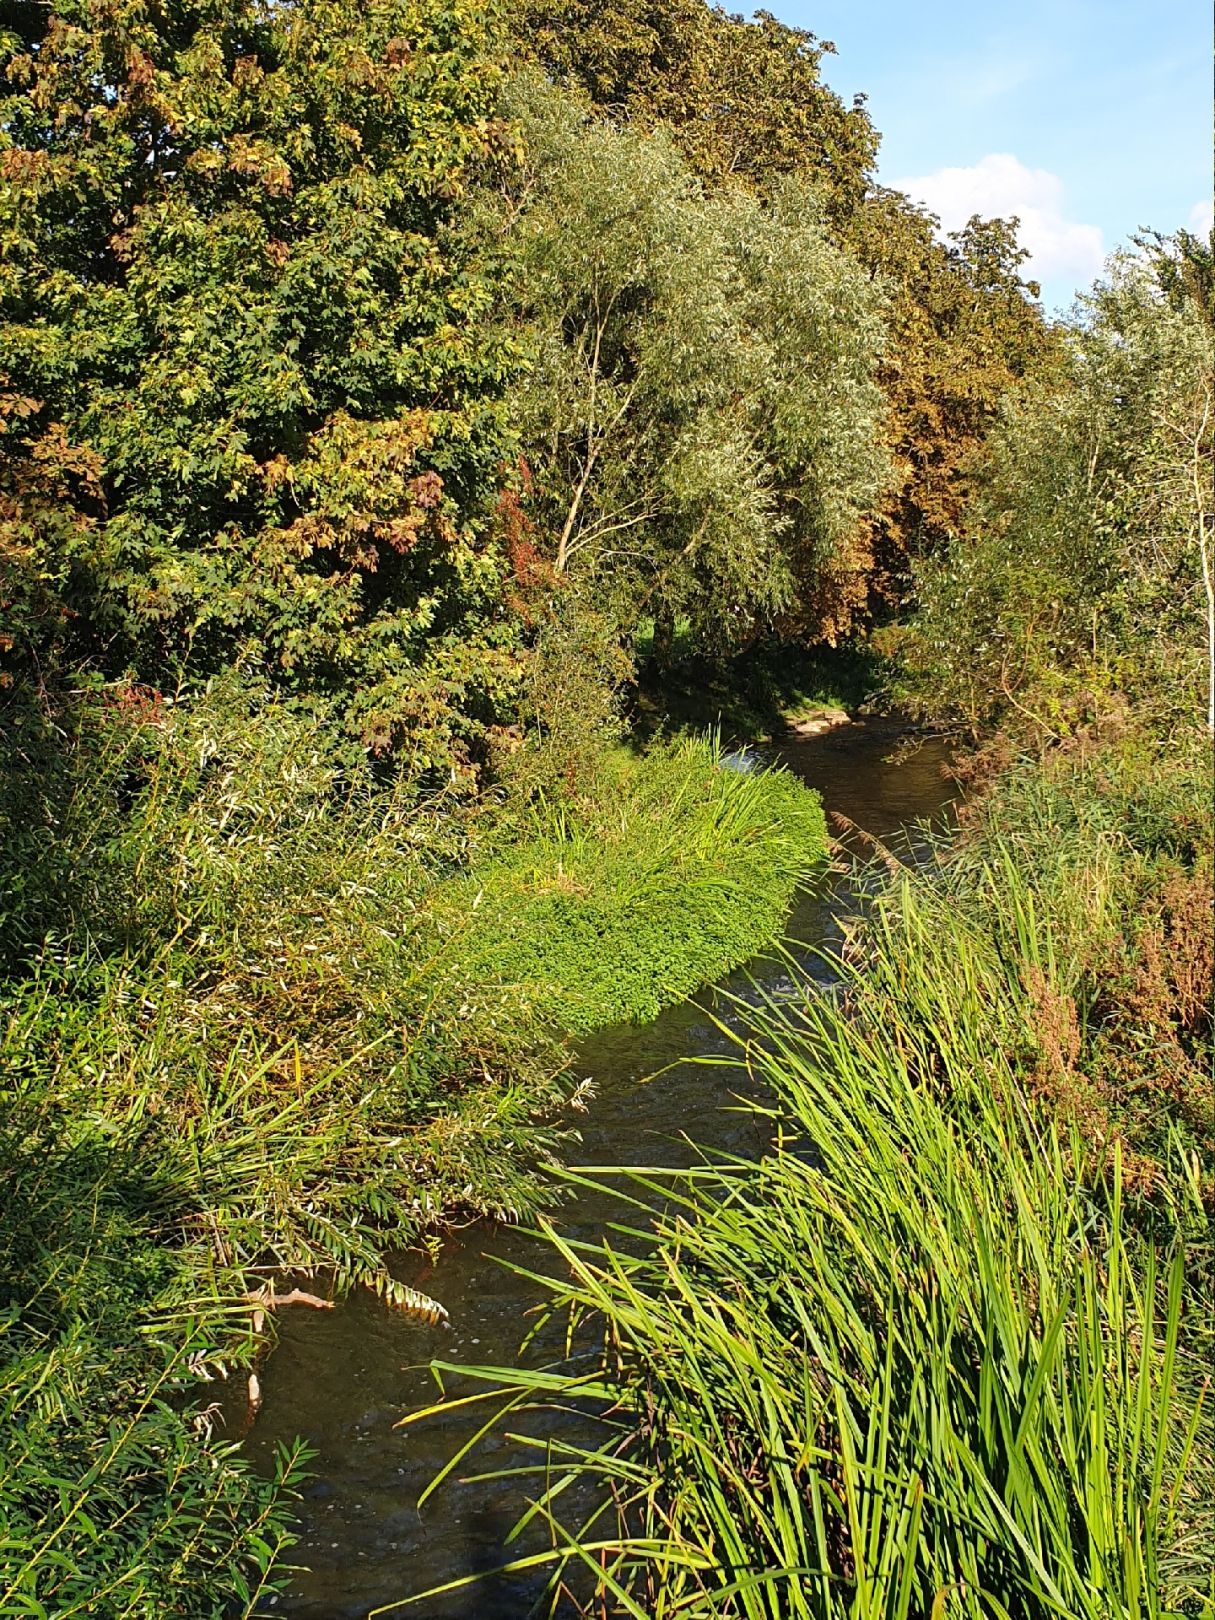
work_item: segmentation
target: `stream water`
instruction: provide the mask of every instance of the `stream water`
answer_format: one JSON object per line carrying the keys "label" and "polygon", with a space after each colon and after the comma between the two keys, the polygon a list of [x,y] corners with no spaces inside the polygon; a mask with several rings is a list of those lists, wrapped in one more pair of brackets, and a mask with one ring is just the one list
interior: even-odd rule
{"label": "stream water", "polygon": [[[302,1434],[314,1450],[314,1480],[301,1507],[300,1570],[289,1593],[269,1611],[303,1620],[350,1620],[469,1573],[493,1571],[520,1549],[503,1550],[505,1537],[524,1505],[528,1482],[450,1480],[418,1511],[418,1495],[486,1415],[463,1410],[397,1430],[398,1418],[436,1399],[430,1357],[475,1364],[512,1365],[542,1290],[508,1267],[551,1270],[555,1259],[525,1230],[479,1223],[446,1241],[436,1269],[406,1259],[397,1275],[441,1299],[450,1314],[451,1331],[434,1330],[389,1311],[367,1294],[356,1294],[332,1312],[284,1311],[277,1345],[263,1373],[264,1405],[246,1445],[251,1457],[268,1467],[276,1443]],[[618,1026],[592,1037],[579,1052],[575,1073],[593,1080],[595,1092],[575,1156],[584,1164],[687,1164],[699,1148],[755,1155],[768,1145],[763,1118],[737,1106],[738,1074],[681,1060],[725,1049],[725,1039],[705,1013],[712,991],[643,1026]],[[884,839],[946,812],[952,791],[943,773],[945,746],[935,740],[892,760],[899,733],[887,724],[860,723],[777,749],[778,759],[822,793],[825,807]],[[429,1620],[524,1620],[538,1592],[536,1577],[489,1576],[470,1588],[395,1611]],[[812,952],[839,937],[836,918],[851,901],[846,880],[826,872],[798,899],[787,929],[806,948],[809,971],[823,973]],[[608,1187],[586,1193],[559,1211],[559,1225],[571,1236],[594,1239],[619,1212]],[[481,1442],[461,1474],[509,1468],[534,1459],[500,1434]],[[751,979],[771,984],[786,970],[761,958],[722,984],[745,996]]]}

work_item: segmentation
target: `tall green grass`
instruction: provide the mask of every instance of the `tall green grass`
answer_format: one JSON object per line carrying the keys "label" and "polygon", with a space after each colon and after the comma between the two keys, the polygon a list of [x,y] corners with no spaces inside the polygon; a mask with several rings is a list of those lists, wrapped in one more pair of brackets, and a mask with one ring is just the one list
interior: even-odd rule
{"label": "tall green grass", "polygon": [[[832,995],[808,977],[733,1008],[730,1062],[772,1094],[773,1151],[759,1162],[709,1166],[681,1180],[639,1170],[622,1212],[628,1244],[575,1244],[548,1228],[562,1274],[550,1281],[553,1309],[602,1331],[602,1356],[572,1370],[479,1369],[512,1410],[536,1402],[599,1410],[602,1442],[543,1441],[521,1527],[546,1526],[552,1549],[524,1558],[585,1595],[588,1613],[834,1620],[1042,1617],[1132,1620],[1215,1613],[1215,1436],[1206,1388],[1213,1359],[1209,1193],[1212,1144],[1159,1098],[1150,1130],[1140,1109],[1081,1107],[1110,1059],[1113,1019],[1102,941],[1141,899],[1152,862],[1179,854],[1174,836],[1196,805],[1184,772],[1169,816],[1118,819],[1091,805],[1092,761],[1080,757],[1050,780],[1073,814],[1035,820],[1034,805],[1051,801],[1040,766],[1004,789],[956,851],[879,886],[855,928]],[[585,1520],[565,1506],[593,1485],[601,1506]],[[1137,789],[1107,758],[1104,791]]]}
{"label": "tall green grass", "polygon": [[748,955],[777,931],[797,881],[823,852],[818,800],[779,773],[751,779],[725,770],[710,745],[686,744],[645,758],[605,751],[575,787],[473,798],[455,790],[420,803],[342,754],[321,722],[230,681],[171,709],[121,688],[81,703],[45,757],[18,738],[0,805],[5,976],[0,986],[0,1302],[0,1401],[17,1438],[0,1469],[0,1612],[17,1614],[188,1615],[247,1609],[274,1586],[291,1535],[284,1497],[299,1475],[299,1457],[283,1457],[278,1484],[254,1480],[206,1413],[217,1377],[248,1366],[261,1350],[259,1289],[302,1273],[321,1294],[366,1284],[395,1306],[431,1308],[395,1279],[388,1258],[460,1212],[516,1218],[553,1200],[552,1168],[572,1136],[565,1078],[568,1034],[623,1016],[644,1016]]}
{"label": "tall green grass", "polygon": [[174,1186],[160,1147],[138,1124],[82,1118],[6,1089],[0,1128],[4,1228],[0,1254],[0,1423],[0,1613],[16,1616],[213,1616],[220,1608],[243,1615],[278,1584],[273,1573],[292,1545],[288,1500],[300,1477],[302,1447],[282,1454],[271,1480],[251,1475],[207,1407],[221,1384],[212,1378],[216,1356],[239,1359],[239,1343],[252,1341],[248,1311],[241,1308],[239,1274],[226,1270],[224,1293],[209,1298],[196,1270],[183,1263],[182,1242],[206,1249],[210,1239],[197,1205],[188,1212],[189,1192]]}

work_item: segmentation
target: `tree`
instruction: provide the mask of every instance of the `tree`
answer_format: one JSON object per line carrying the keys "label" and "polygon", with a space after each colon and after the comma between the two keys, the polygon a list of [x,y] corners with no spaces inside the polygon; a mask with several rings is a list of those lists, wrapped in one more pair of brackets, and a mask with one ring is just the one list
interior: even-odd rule
{"label": "tree", "polygon": [[1182,307],[1188,300],[1207,324],[1215,327],[1215,226],[1205,239],[1182,228],[1170,236],[1155,231],[1135,238],[1136,245],[1145,253],[1162,290],[1174,308]]}
{"label": "tree", "polygon": [[1014,222],[972,220],[966,230],[943,242],[936,218],[871,178],[879,140],[860,97],[848,108],[822,79],[823,62],[834,47],[761,11],[749,21],[697,0],[528,0],[512,12],[519,47],[555,81],[583,89],[601,114],[645,130],[665,128],[708,193],[739,186],[766,199],[793,177],[814,189],[828,235],[858,258],[881,285],[888,329],[880,376],[889,406],[883,432],[898,473],[870,524],[869,612],[880,619],[895,613],[910,585],[914,559],[960,534],[970,475],[1006,390],[1058,361],[1058,344],[1037,300],[1038,288],[1022,279]]}
{"label": "tree", "polygon": [[877,524],[874,540],[873,608],[881,616],[896,610],[910,589],[915,559],[947,546],[965,533],[965,511],[987,440],[1006,394],[1034,376],[1046,377],[1062,364],[1063,345],[1036,302],[1038,287],[1021,279],[1021,266],[1028,255],[1016,244],[1016,221],[970,221],[965,230],[941,241],[935,219],[898,192],[878,187],[850,223],[849,237],[862,260],[888,291],[888,339],[880,375],[888,403],[887,431],[900,474]]}
{"label": "tree", "polygon": [[449,227],[474,164],[502,138],[493,113],[500,80],[487,15],[477,0],[162,0],[52,0],[39,28],[4,38],[9,93],[0,106],[0,412],[0,551],[10,672],[23,677],[59,657],[164,683],[184,666],[203,674],[244,656],[285,685],[337,694],[366,743],[383,747],[408,735],[419,765],[443,763],[512,672],[500,587],[503,565],[489,519],[506,441],[500,402],[511,359],[482,327],[489,296],[486,268]]}
{"label": "tree", "polygon": [[1061,684],[1076,685],[1076,673],[1166,700],[1174,712],[1192,701],[1201,663],[1208,725],[1215,714],[1215,593],[1212,588],[1211,525],[1212,400],[1215,389],[1215,342],[1197,301],[1169,297],[1171,281],[1143,257],[1121,256],[1080,306],[1081,318],[1067,335],[1066,366],[1055,378],[1030,383],[1006,400],[967,513],[969,534],[919,567],[920,611],[907,643],[923,699],[937,713],[951,708],[975,726],[1018,709],[1042,719]]}
{"label": "tree", "polygon": [[584,92],[604,115],[646,131],[665,126],[694,173],[713,187],[733,180],[765,193],[790,174],[814,181],[830,219],[842,220],[861,202],[877,150],[877,137],[860,97],[848,108],[822,80],[822,61],[835,47],[760,10],[751,21],[697,0],[524,0],[511,10],[512,27],[522,52],[555,82]]}
{"label": "tree", "polygon": [[707,193],[667,138],[588,119],[571,99],[533,82],[523,127],[529,165],[520,179],[514,239],[520,262],[512,296],[534,363],[518,396],[519,430],[529,469],[528,513],[557,573],[613,598],[624,625],[649,608],[669,621],[686,615],[703,645],[729,646],[777,615],[813,640],[842,635],[865,596],[866,516],[879,497],[888,465],[877,438],[882,402],[872,375],[881,334],[875,292],[857,265],[828,239],[817,200],[805,186],[790,181],[766,203],[737,187]]}

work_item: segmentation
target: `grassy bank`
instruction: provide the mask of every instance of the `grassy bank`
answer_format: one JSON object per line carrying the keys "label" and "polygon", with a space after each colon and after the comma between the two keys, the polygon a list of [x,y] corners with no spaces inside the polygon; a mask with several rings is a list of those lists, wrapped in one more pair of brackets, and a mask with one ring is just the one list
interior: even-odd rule
{"label": "grassy bank", "polygon": [[687,738],[640,757],[622,749],[605,756],[577,794],[534,804],[504,851],[478,864],[466,878],[436,890],[434,912],[445,924],[467,917],[460,952],[463,965],[484,980],[509,984],[533,1017],[579,1034],[624,1019],[649,1020],[729,967],[742,963],[777,936],[787,913],[794,884],[826,849],[825,823],[817,798],[785,772],[748,774],[722,765],[715,746]]}
{"label": "grassy bank", "polygon": [[609,1411],[597,1454],[554,1446],[534,1487],[542,1516],[560,1524],[570,1471],[612,1485],[598,1519],[556,1533],[552,1561],[623,1614],[761,1617],[1061,1616],[1101,1619],[1215,1613],[1215,1435],[1206,1391],[1212,1354],[1210,1220],[1215,1133],[1211,1110],[1211,823],[1207,741],[1192,733],[1155,741],[1125,725],[1005,769],[972,809],[961,840],[921,872],[893,870],[854,936],[833,998],[808,981],[741,1013],[735,1062],[761,1074],[779,1098],[779,1146],[761,1162],[706,1170],[677,1190],[642,1253],[554,1243],[563,1267],[553,1306],[603,1323],[604,1360],[588,1373],[487,1373],[520,1400],[597,1401]]}
{"label": "grassy bank", "polygon": [[[564,1070],[567,1036],[622,1017],[644,1017],[751,954],[778,931],[797,882],[824,852],[819,802],[784,774],[746,776],[723,767],[711,745],[687,742],[639,758],[623,749],[588,751],[567,779],[475,798],[451,793],[421,804],[355,773],[308,716],[230,688],[170,711],[110,691],[82,712],[57,776],[47,779],[32,748],[10,777],[6,909],[12,946],[3,993],[1,1178],[4,1188],[2,1401],[12,1443],[0,1468],[1,1609],[14,1614],[208,1615],[251,1605],[290,1539],[280,1492],[251,1478],[207,1415],[207,1382],[257,1354],[259,1292],[287,1273],[323,1295],[366,1283],[402,1309],[432,1309],[394,1281],[384,1256],[460,1213],[523,1214],[553,1195],[545,1174],[573,1133]],[[280,1486],[297,1475],[296,1456],[283,1457]]]}

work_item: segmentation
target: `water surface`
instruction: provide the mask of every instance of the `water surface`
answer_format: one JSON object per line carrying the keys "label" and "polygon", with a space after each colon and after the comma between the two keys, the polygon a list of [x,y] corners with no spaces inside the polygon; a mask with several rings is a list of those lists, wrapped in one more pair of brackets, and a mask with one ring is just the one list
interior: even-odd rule
{"label": "water surface", "polygon": [[[315,1479],[301,1507],[302,1541],[295,1556],[308,1566],[273,1610],[306,1620],[350,1620],[473,1571],[492,1571],[518,1550],[504,1551],[504,1539],[526,1503],[525,1482],[451,1480],[418,1511],[418,1494],[483,1420],[458,1411],[400,1431],[397,1419],[436,1398],[429,1358],[498,1365],[513,1364],[542,1289],[507,1267],[552,1270],[554,1257],[527,1231],[480,1222],[446,1242],[436,1268],[407,1256],[396,1274],[442,1300],[452,1318],[449,1332],[410,1322],[361,1292],[332,1312],[284,1311],[278,1344],[263,1371],[264,1406],[247,1444],[253,1458],[268,1462],[275,1444],[301,1434],[315,1451]],[[738,1105],[739,1074],[681,1060],[725,1050],[729,1043],[705,1012],[714,999],[711,991],[643,1026],[618,1026],[592,1037],[579,1052],[575,1074],[593,1080],[595,1091],[575,1157],[583,1164],[689,1164],[701,1150],[756,1154],[768,1146],[765,1121]],[[950,799],[943,743],[929,740],[908,754],[890,724],[858,723],[812,739],[793,741],[775,751],[782,762],[822,793],[825,808],[885,840],[943,812]],[[429,1599],[396,1612],[442,1620],[525,1620],[538,1592],[536,1578],[497,1576],[442,1599]],[[807,948],[810,971],[823,973],[812,951],[839,938],[836,918],[852,900],[843,876],[825,871],[794,907],[787,932]],[[608,1189],[590,1191],[560,1210],[558,1224],[573,1238],[598,1238],[620,1211]],[[514,1467],[535,1457],[499,1433],[482,1441],[464,1473]],[[751,979],[772,986],[786,969],[761,959],[723,981],[724,988],[746,995]],[[529,1432],[543,1433],[543,1420],[532,1417]]]}

